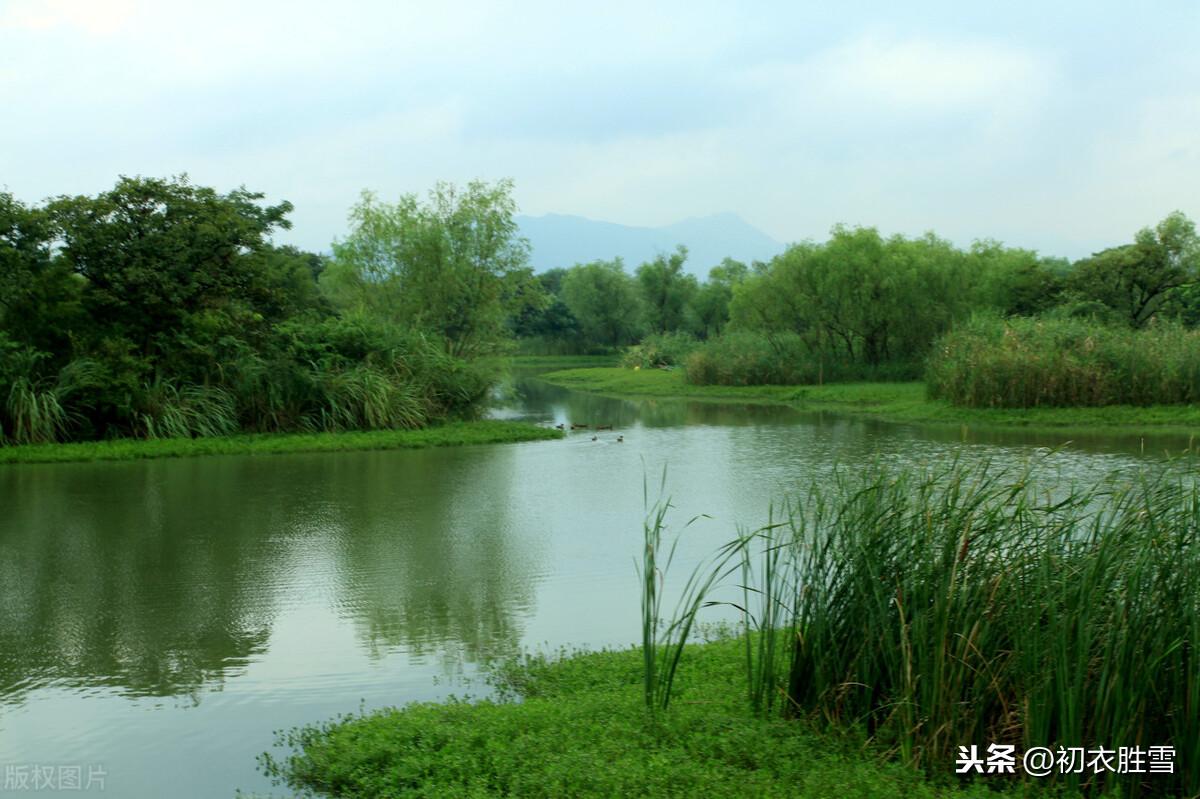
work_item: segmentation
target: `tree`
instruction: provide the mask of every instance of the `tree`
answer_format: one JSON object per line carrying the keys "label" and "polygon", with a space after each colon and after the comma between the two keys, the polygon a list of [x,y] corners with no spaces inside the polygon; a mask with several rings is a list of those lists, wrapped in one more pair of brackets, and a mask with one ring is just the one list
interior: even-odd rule
{"label": "tree", "polygon": [[709,273],[708,280],[700,286],[693,296],[691,302],[691,310],[697,324],[697,332],[703,339],[720,335],[730,318],[730,306],[735,286],[740,285],[749,274],[749,269],[745,264],[726,257],[720,265],[713,267]]}
{"label": "tree", "polygon": [[0,327],[11,340],[40,352],[52,353],[69,347],[69,333],[80,315],[79,299],[82,282],[75,277],[62,259],[53,257],[52,246],[55,237],[52,221],[44,209],[28,208],[9,194],[0,192]]}
{"label": "tree", "polygon": [[381,202],[368,191],[350,212],[351,234],[333,245],[334,262],[324,282],[337,304],[356,307],[438,337],[452,355],[470,357],[494,350],[506,335],[505,321],[529,303],[543,301],[528,265],[529,243],[518,236],[511,180],[491,184],[474,180],[461,191],[451,184],[437,183],[423,204],[414,194],[404,195],[394,205]]}
{"label": "tree", "polygon": [[222,195],[210,188],[193,186],[184,175],[170,180],[122,177],[114,189],[94,197],[60,197],[47,207],[62,242],[62,258],[84,281],[81,300],[95,330],[129,342],[136,353],[161,363],[161,359],[191,341],[193,351],[202,351],[211,339],[228,332],[241,335],[270,321],[262,312],[269,300],[270,292],[265,254],[269,247],[268,237],[275,229],[291,227],[285,216],[293,209],[287,202],[265,207],[258,204],[263,195],[241,189]]}
{"label": "tree", "polygon": [[697,289],[697,282],[694,277],[685,273],[683,267],[687,257],[687,249],[680,244],[674,253],[667,255],[660,254],[652,261],[641,265],[637,270],[636,277],[642,297],[647,327],[654,333],[672,332],[696,325],[687,325],[689,305]]}
{"label": "tree", "polygon": [[611,347],[619,347],[636,341],[642,331],[642,316],[641,299],[635,282],[624,270],[623,262],[619,258],[612,261],[599,261],[572,267],[562,280],[563,301],[577,320],[584,339],[590,343]]}
{"label": "tree", "polygon": [[1176,290],[1196,281],[1200,267],[1200,242],[1194,224],[1181,212],[1175,211],[1153,228],[1145,228],[1138,232],[1133,243],[1105,250],[1077,263],[1070,277],[1069,286],[1083,299],[1101,302],[1121,315],[1131,327],[1141,328],[1153,317]]}
{"label": "tree", "polygon": [[974,302],[980,307],[993,308],[1005,316],[1029,316],[1045,312],[1060,302],[1064,284],[1062,263],[1042,257],[1032,250],[1005,247],[995,240],[975,241],[967,255],[968,267],[976,287]]}
{"label": "tree", "polygon": [[537,338],[569,348],[580,344],[580,331],[578,321],[564,302],[562,294],[562,283],[568,271],[563,268],[553,268],[538,275],[536,279],[545,297],[545,301],[539,305],[529,305],[514,316],[512,323],[514,334],[519,338]]}

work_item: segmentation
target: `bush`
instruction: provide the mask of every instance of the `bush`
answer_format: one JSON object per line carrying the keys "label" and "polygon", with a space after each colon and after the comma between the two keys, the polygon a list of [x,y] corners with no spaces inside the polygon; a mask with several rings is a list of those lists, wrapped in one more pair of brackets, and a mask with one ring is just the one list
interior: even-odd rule
{"label": "bush", "polygon": [[1066,406],[1140,405],[1193,403],[1200,400],[1200,331],[1190,331],[1174,324],[1160,323],[1140,331],[1069,318],[1015,319],[1005,321],[978,317],[941,338],[927,362],[926,381],[930,396],[968,407],[1022,408]]}
{"label": "bush", "polygon": [[621,359],[620,365],[627,368],[658,368],[682,365],[687,357],[700,346],[699,341],[691,334],[683,331],[648,335],[641,343],[627,348]]}

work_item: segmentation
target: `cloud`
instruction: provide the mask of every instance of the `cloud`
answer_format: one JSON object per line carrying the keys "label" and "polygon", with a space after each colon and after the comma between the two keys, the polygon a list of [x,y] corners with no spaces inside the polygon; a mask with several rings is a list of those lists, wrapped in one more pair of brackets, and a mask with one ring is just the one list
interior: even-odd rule
{"label": "cloud", "polygon": [[832,50],[815,59],[810,68],[824,74],[826,93],[922,112],[953,111],[984,106],[1016,96],[1042,96],[1050,70],[1044,59],[1029,50],[989,41],[943,41],[919,38],[890,40],[877,36],[866,36]]}
{"label": "cloud", "polygon": [[30,31],[47,31],[59,28],[77,29],[88,34],[108,36],[123,30],[135,15],[136,6],[133,0],[25,0],[12,4],[0,11],[0,32],[7,30]]}

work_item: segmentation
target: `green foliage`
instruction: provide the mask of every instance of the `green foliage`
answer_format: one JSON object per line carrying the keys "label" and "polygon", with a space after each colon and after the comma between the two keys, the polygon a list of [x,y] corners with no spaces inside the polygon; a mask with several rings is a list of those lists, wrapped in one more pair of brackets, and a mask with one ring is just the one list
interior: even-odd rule
{"label": "green foliage", "polygon": [[739,286],[731,302],[731,324],[772,337],[788,334],[796,335],[818,360],[837,360],[876,366],[886,363],[920,360],[933,338],[966,313],[971,274],[964,255],[946,242],[931,236],[911,240],[897,236],[884,240],[874,228],[849,229],[835,226],[830,241],[822,245],[808,243],[794,246]]}
{"label": "green foliage", "polygon": [[206,349],[222,335],[235,334],[243,337],[266,333],[271,320],[263,313],[271,291],[264,256],[268,248],[266,238],[274,229],[291,227],[285,216],[292,210],[289,202],[263,208],[257,203],[263,196],[240,189],[222,196],[210,188],[195,187],[184,177],[169,180],[122,178],[112,190],[93,197],[61,197],[47,207],[62,243],[61,259],[83,282],[80,300],[90,323],[81,333],[90,334],[93,342],[102,336],[129,341],[135,356],[151,359],[159,370],[197,383],[211,359]]}
{"label": "green foliage", "polygon": [[688,382],[697,385],[755,386],[760,385],[804,385],[853,380],[896,380],[911,379],[920,374],[920,365],[912,362],[892,362],[876,365],[864,364],[835,357],[810,347],[803,336],[790,332],[767,334],[749,331],[727,333],[706,342],[690,354],[685,360]]}
{"label": "green foliage", "polygon": [[1139,331],[1070,319],[1015,319],[1006,321],[979,317],[947,334],[938,343],[928,361],[926,380],[930,395],[961,406],[987,408],[1028,408],[1064,406],[1143,405],[1200,402],[1200,331],[1190,331],[1174,324],[1158,324]]}
{"label": "green foliage", "polygon": [[1070,277],[1070,286],[1080,298],[1099,302],[1116,312],[1130,327],[1141,328],[1148,323],[1179,288],[1195,282],[1200,275],[1200,239],[1191,220],[1176,210],[1152,229],[1144,228],[1136,235],[1134,243],[1108,249],[1078,263]]}
{"label": "green foliage", "polygon": [[528,267],[528,242],[518,237],[511,180],[492,184],[473,180],[462,192],[451,184],[437,183],[424,204],[414,195],[404,195],[394,204],[383,203],[367,191],[350,213],[351,233],[334,245],[334,260],[322,282],[337,305],[343,308],[370,313],[397,325],[418,330],[440,339],[453,356],[472,357],[494,352],[506,335],[506,320],[530,305],[540,306],[546,299]]}
{"label": "green foliage", "polygon": [[[830,488],[815,488],[794,508],[786,528],[766,540],[793,550],[788,568],[777,574],[771,596],[788,608],[783,627],[793,646],[787,697],[795,712],[839,724],[865,724],[875,740],[911,764],[945,774],[963,742],[1007,742],[1018,748],[1168,743],[1175,746],[1181,766],[1174,774],[1141,786],[1114,773],[1108,786],[1162,795],[1194,795],[1200,787],[1200,716],[1190,711],[1200,682],[1193,654],[1200,643],[1200,553],[1194,543],[1200,528],[1200,488],[1169,473],[1072,490],[1047,491],[1028,475],[953,464],[933,469],[890,472],[876,466],[855,477],[840,471]],[[1081,787],[1079,774],[1058,778],[1070,788]]]}
{"label": "green foliage", "polygon": [[641,654],[637,649],[578,654],[562,659],[532,657],[498,670],[501,694],[519,696],[520,702],[497,701],[425,703],[340,718],[328,723],[295,729],[278,737],[279,750],[261,757],[263,770],[296,793],[352,797],[579,797],[743,797],[818,799],[842,795],[873,799],[981,799],[997,795],[984,787],[962,788],[927,782],[913,770],[881,762],[852,736],[841,739],[795,723],[752,717],[730,688],[742,664],[739,642],[728,640],[688,647],[678,686],[679,699],[667,712],[649,716],[641,702]]}
{"label": "green foliage", "polygon": [[556,267],[536,276],[547,301],[538,305],[529,305],[517,313],[512,322],[513,333],[522,341],[521,351],[527,353],[536,351],[542,354],[579,354],[587,349],[587,344],[583,338],[578,320],[564,301],[562,285],[568,270]]}
{"label": "green foliage", "polygon": [[726,257],[721,264],[711,269],[707,281],[700,285],[691,300],[691,314],[694,319],[697,334],[703,339],[718,335],[725,329],[730,317],[730,307],[735,287],[743,283],[750,271],[745,264]]}
{"label": "green foliage", "polygon": [[1005,247],[994,240],[975,241],[967,255],[966,268],[974,274],[975,288],[974,308],[994,310],[1003,316],[1029,316],[1047,311],[1061,302],[1064,289],[1065,277],[1071,266],[1066,262],[1043,258],[1034,251]]}
{"label": "green foliage", "polygon": [[[419,315],[400,325],[379,314],[337,313],[317,284],[335,270],[322,256],[271,243],[269,234],[287,226],[291,204],[262,205],[262,196],[242,189],[225,194],[178,179],[122,178],[113,189],[93,197],[60,197],[43,208],[28,208],[0,193],[0,445],[133,436],[160,439],[226,436],[239,430],[266,431],[393,429],[476,415],[495,373],[492,366],[468,362],[452,353],[479,350],[509,306],[543,301],[539,286],[528,297],[523,243],[513,242],[509,185],[472,184],[464,196],[440,185],[427,207],[408,197],[397,209],[380,209],[367,201],[355,211],[361,227],[392,225],[405,236],[398,254],[406,268],[404,287],[416,292],[438,284],[436,296],[426,293]],[[468,316],[446,317],[427,331],[436,300],[464,305]],[[386,300],[388,286],[368,285],[371,301]],[[344,247],[367,246],[360,229]],[[416,266],[402,259],[410,256],[424,258]]]}
{"label": "green foliage", "polygon": [[629,347],[622,356],[620,363],[627,368],[658,368],[682,365],[686,358],[701,345],[694,336],[685,332],[673,332],[647,335],[640,343]]}
{"label": "green foliage", "polygon": [[665,333],[691,329],[697,327],[691,304],[698,289],[696,279],[682,270],[687,257],[687,249],[680,245],[675,252],[669,255],[659,255],[653,260],[638,267],[636,274],[636,280],[641,294],[646,328],[652,333]]}
{"label": "green foliage", "polygon": [[142,397],[143,406],[139,415],[142,435],[147,439],[170,438],[184,438],[232,435],[237,429],[236,402],[229,392],[221,388],[205,386],[185,386],[181,388],[167,381],[160,381],[146,389]]}
{"label": "green foliage", "polygon": [[635,281],[626,273],[620,258],[612,261],[598,261],[573,267],[562,279],[562,296],[564,303],[578,322],[580,332],[587,341],[613,348],[627,345],[639,338],[643,330],[642,300]]}

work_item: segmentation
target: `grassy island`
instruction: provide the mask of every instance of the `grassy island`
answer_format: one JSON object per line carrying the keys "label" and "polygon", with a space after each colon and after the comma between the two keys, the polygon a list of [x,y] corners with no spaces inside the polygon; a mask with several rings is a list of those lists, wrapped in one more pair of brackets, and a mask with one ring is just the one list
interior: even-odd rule
{"label": "grassy island", "polygon": [[616,396],[674,397],[709,401],[784,404],[808,411],[821,411],[907,423],[1045,429],[1061,432],[1137,432],[1188,435],[1200,430],[1200,405],[1118,405],[1083,407],[1050,407],[1027,409],[958,407],[944,400],[928,399],[924,384],[918,381],[886,383],[843,383],[797,386],[762,385],[756,386],[694,385],[687,382],[682,369],[589,368],[552,371],[540,378],[564,387]]}
{"label": "grassy island", "polygon": [[265,771],[297,790],[346,797],[528,797],[814,797],[994,797],[984,785],[964,789],[928,782],[918,773],[870,754],[854,736],[828,735],[791,721],[759,718],[749,711],[743,696],[729,687],[744,678],[744,651],[740,642],[729,640],[687,647],[688,668],[677,683],[678,694],[669,714],[650,716],[642,702],[642,655],[637,649],[581,654],[562,659],[532,658],[497,675],[502,701],[426,703],[343,718],[330,724],[300,729],[281,737],[279,745],[296,748],[286,756],[264,755]]}
{"label": "grassy island", "polygon": [[519,422],[486,420],[453,422],[414,430],[381,430],[334,433],[308,433],[237,435],[220,437],[157,439],[150,440],[120,439],[106,441],[0,447],[0,464],[142,459],[207,455],[248,455],[365,450],[403,449],[503,443],[561,438],[561,431]]}

